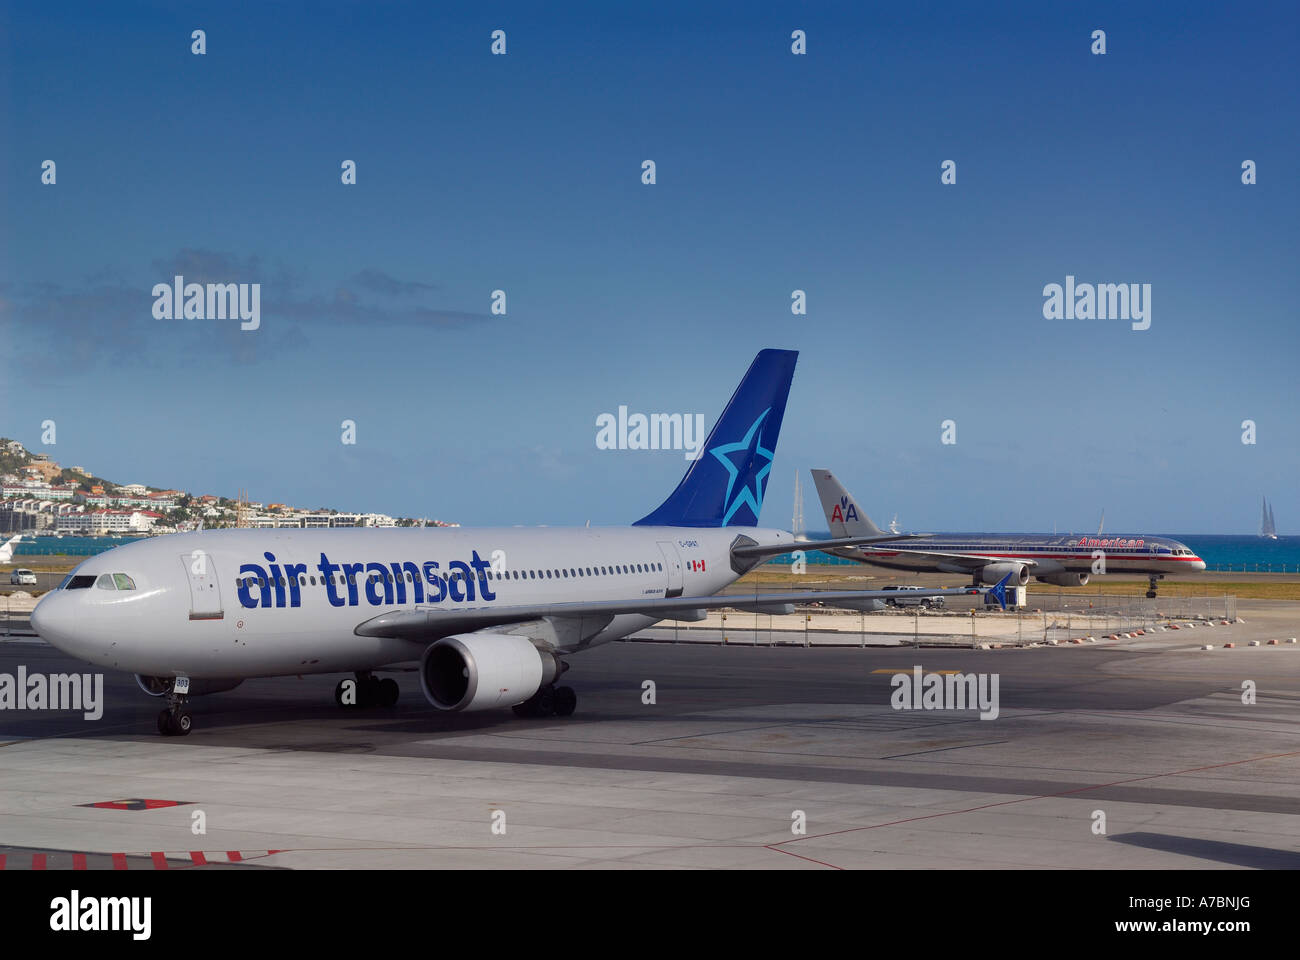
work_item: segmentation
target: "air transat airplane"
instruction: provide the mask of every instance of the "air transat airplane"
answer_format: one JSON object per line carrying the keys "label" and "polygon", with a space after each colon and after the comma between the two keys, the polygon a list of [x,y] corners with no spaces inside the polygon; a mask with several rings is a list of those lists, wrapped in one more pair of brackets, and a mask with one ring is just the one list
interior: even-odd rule
{"label": "air transat airplane", "polygon": [[[671,495],[654,511],[627,528],[525,529],[400,528],[227,530],[160,536],[125,545],[88,559],[36,605],[31,622],[40,636],[58,649],[103,667],[132,672],[144,692],[167,699],[157,723],[163,735],[188,734],[194,720],[186,706],[189,696],[231,689],[247,678],[352,671],[335,691],[339,705],[393,705],[398,684],[373,676],[379,668],[417,661],[423,694],[438,711],[474,711],[513,707],[520,716],[570,715],[577,704],[573,689],[555,683],[568,666],[562,658],[634,633],[662,619],[701,620],[709,609],[728,607],[771,613],[791,612],[795,603],[814,598],[829,606],[868,610],[886,591],[792,592],[720,597],[714,595],[760,563],[793,547],[792,534],[757,526],[798,353],[764,349],[754,360],[696,459]],[[880,533],[801,544],[808,549],[828,549],[901,538]],[[976,589],[933,589],[918,597],[989,592]]]}
{"label": "air transat airplane", "polygon": [[[1148,598],[1155,598],[1157,581],[1169,573],[1205,570],[1205,562],[1183,543],[1164,537],[1145,535],[1090,536],[1045,534],[936,533],[886,546],[858,545],[830,549],[832,554],[886,568],[922,572],[962,573],[971,576],[973,583],[996,583],[1010,576],[1011,585],[1027,585],[1030,576],[1047,583],[1064,586],[1086,586],[1092,573],[1137,573],[1149,576]],[[883,534],[857,504],[841,483],[827,470],[811,470],[832,537],[866,537]]]}

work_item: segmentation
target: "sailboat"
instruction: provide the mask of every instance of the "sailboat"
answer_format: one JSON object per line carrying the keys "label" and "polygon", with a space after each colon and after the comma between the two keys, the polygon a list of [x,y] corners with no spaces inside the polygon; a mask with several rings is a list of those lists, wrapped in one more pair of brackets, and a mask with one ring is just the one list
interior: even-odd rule
{"label": "sailboat", "polygon": [[1277,540],[1276,526],[1272,508],[1264,497],[1263,501],[1261,525],[1260,530],[1260,537],[1273,540]]}

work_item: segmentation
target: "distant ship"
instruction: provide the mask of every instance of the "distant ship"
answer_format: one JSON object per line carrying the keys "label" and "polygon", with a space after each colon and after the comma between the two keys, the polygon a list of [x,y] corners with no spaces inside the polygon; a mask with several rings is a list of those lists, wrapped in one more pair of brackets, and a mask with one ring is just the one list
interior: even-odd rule
{"label": "distant ship", "polygon": [[1277,540],[1276,526],[1272,508],[1264,497],[1262,508],[1262,516],[1260,530],[1260,537],[1273,540]]}

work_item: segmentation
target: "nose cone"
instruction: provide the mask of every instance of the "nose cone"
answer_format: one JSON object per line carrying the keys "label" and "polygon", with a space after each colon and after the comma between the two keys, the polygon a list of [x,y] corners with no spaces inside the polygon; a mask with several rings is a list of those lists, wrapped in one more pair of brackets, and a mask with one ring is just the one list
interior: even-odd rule
{"label": "nose cone", "polygon": [[1206,563],[1198,556],[1194,558],[1193,565],[1193,570],[1198,571],[1204,571],[1206,568]]}
{"label": "nose cone", "polygon": [[66,597],[60,595],[61,591],[56,591],[45,595],[36,605],[31,614],[30,621],[33,628],[42,639],[59,649],[66,650],[72,626],[73,614],[69,607]]}

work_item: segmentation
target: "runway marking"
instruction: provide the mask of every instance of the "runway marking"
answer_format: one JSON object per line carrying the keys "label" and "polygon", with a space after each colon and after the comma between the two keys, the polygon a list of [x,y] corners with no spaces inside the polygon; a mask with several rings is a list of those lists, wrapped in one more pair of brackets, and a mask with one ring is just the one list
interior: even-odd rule
{"label": "runway marking", "polygon": [[823,861],[797,854],[773,845],[765,845],[765,849],[772,850],[776,852],[788,854],[803,860],[831,868],[837,870],[844,870],[845,868]]}
{"label": "runway marking", "polygon": [[878,759],[885,760],[903,758],[921,755],[982,746],[1002,744],[1012,742],[1009,740],[1000,740],[996,741],[979,742],[967,744],[959,744],[951,746],[931,749],[887,756]]}
{"label": "runway marking", "polygon": [[135,798],[129,798],[120,800],[95,802],[76,805],[81,807],[118,810],[123,811],[135,811],[149,809],[156,809],[193,804],[193,801],[176,801],[157,799]]}
{"label": "runway marking", "polygon": [[[154,870],[182,869],[198,866],[208,866],[215,863],[244,863],[288,851],[277,849],[252,851],[225,851],[207,854],[202,851],[190,851],[186,853],[170,853],[163,851],[150,851],[146,853],[114,852],[110,854],[76,852],[71,854],[72,869],[82,871],[88,870],[87,856],[110,856],[113,870],[129,870],[128,857],[148,858]],[[67,851],[57,851],[50,853],[31,853],[31,870],[47,870],[50,856],[60,857]],[[0,853],[0,871],[4,871],[9,864],[9,855]]]}
{"label": "runway marking", "polygon": [[1187,769],[1123,779],[1107,783],[1095,784],[1058,792],[989,803],[966,808],[919,816],[789,839],[772,845],[776,846],[814,839],[818,839],[851,833],[951,816],[1037,800],[1059,798],[1101,789],[1148,780],[1185,775],[1259,761],[1300,756],[1300,750],[1285,753],[1266,755]]}

